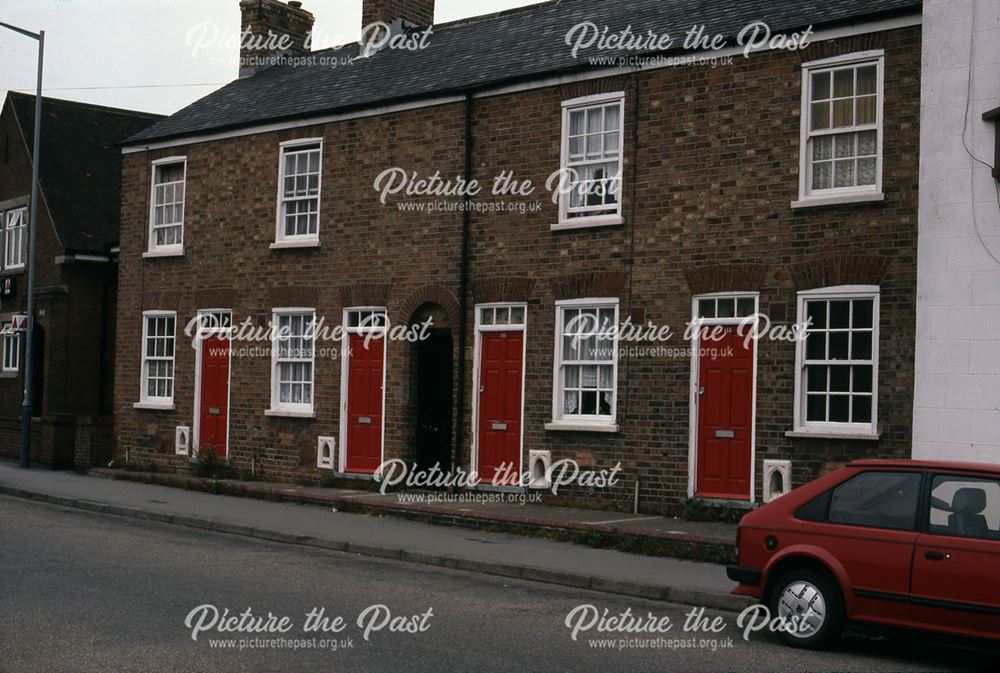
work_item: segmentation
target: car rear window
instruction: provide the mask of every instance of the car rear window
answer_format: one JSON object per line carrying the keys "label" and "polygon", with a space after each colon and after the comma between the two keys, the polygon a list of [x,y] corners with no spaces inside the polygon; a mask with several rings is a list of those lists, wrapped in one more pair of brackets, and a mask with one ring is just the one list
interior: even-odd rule
{"label": "car rear window", "polygon": [[915,530],[917,517],[921,480],[921,474],[914,472],[871,471],[860,474],[833,489],[828,521],[840,524],[898,530]]}
{"label": "car rear window", "polygon": [[931,490],[929,521],[929,530],[931,534],[991,540],[1000,540],[1000,482],[992,480],[961,476],[939,475],[934,477]]}
{"label": "car rear window", "polygon": [[799,508],[795,513],[795,518],[805,521],[818,522],[826,522],[831,495],[831,491],[827,491],[815,498]]}

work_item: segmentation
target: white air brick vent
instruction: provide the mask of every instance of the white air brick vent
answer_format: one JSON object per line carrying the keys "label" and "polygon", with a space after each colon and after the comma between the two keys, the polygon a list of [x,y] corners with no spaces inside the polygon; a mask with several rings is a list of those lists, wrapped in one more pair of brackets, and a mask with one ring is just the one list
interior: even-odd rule
{"label": "white air brick vent", "polygon": [[188,455],[190,448],[190,428],[187,426],[177,426],[175,432],[175,451],[177,455]]}
{"label": "white air brick vent", "polygon": [[327,469],[335,469],[336,465],[336,443],[333,437],[319,437],[318,441],[317,460],[317,467]]}
{"label": "white air brick vent", "polygon": [[764,502],[769,502],[788,493],[791,490],[792,462],[787,460],[764,460]]}
{"label": "white air brick vent", "polygon": [[529,488],[538,489],[546,489],[551,487],[551,452],[547,450],[529,450]]}

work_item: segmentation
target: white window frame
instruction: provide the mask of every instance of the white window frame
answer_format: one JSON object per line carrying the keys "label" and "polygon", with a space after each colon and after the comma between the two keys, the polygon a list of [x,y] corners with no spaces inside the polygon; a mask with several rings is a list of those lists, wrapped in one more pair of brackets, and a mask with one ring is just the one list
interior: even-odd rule
{"label": "white window frame", "polygon": [[11,323],[3,324],[0,334],[3,338],[2,369],[2,373],[9,374],[19,372],[20,358],[20,335],[14,332]]}
{"label": "white window frame", "polygon": [[[2,267],[9,270],[24,269],[26,260],[26,246],[28,231],[28,210],[26,206],[10,209],[3,213],[3,263]],[[11,244],[13,239],[10,233],[14,230],[18,230],[17,245],[17,262],[11,262]],[[12,223],[19,215],[20,225],[12,227]]]}
{"label": "white window frame", "polygon": [[[174,396],[176,383],[177,315],[175,311],[152,310],[142,312],[143,328],[142,333],[140,373],[140,395],[139,402],[133,405],[137,408],[162,409],[174,409]],[[147,344],[149,336],[149,326],[150,320],[163,319],[173,318],[174,323],[172,355],[168,358],[157,356],[150,358],[147,354]],[[148,395],[149,363],[151,359],[158,361],[171,361],[171,375],[170,379],[171,395],[162,397]]]}
{"label": "white window frame", "polygon": [[[315,378],[316,368],[316,308],[302,307],[284,307],[272,309],[271,372],[271,391],[270,408],[264,413],[268,416],[284,416],[310,418],[314,417],[316,394]],[[311,403],[280,403],[280,382],[278,374],[279,363],[285,361],[278,358],[279,326],[279,316],[309,315],[313,322],[313,341],[310,359],[300,358],[292,358],[286,361],[305,362],[311,363],[310,371]]]}
{"label": "white window frame", "polygon": [[807,318],[806,305],[807,300],[821,300],[826,301],[852,299],[873,299],[872,346],[872,362],[848,359],[836,362],[843,365],[872,365],[872,399],[871,422],[865,423],[806,421],[806,392],[805,367],[806,343],[804,339],[796,339],[794,390],[794,429],[785,435],[790,436],[819,436],[837,438],[878,439],[878,388],[879,364],[880,287],[872,285],[851,285],[822,288],[798,292],[797,300],[797,324],[803,325]]}
{"label": "white window frame", "polygon": [[[588,431],[597,432],[618,432],[617,409],[619,398],[618,390],[619,346],[620,299],[615,297],[562,300],[555,302],[555,314],[552,409],[552,421],[544,426],[546,430]],[[588,417],[580,415],[568,415],[563,412],[564,397],[563,392],[562,352],[563,344],[563,321],[565,310],[574,309],[613,309],[615,330],[613,341],[612,388],[614,395],[610,416],[596,417]]]}
{"label": "white window frame", "polygon": [[[270,245],[271,249],[310,247],[315,247],[319,246],[320,225],[322,213],[323,161],[323,151],[324,143],[323,138],[315,138],[297,139],[280,143],[278,158],[277,203],[275,225],[275,241]],[[316,197],[295,197],[288,199],[284,198],[285,158],[287,153],[302,151],[305,146],[317,145],[318,157],[318,185]],[[315,198],[317,202],[317,230],[315,234],[289,235],[284,234],[284,213],[286,201],[302,200]]]}
{"label": "white window frame", "polygon": [[[884,50],[870,50],[802,63],[801,107],[800,112],[800,142],[799,193],[798,200],[792,202],[791,208],[819,206],[846,203],[880,201],[884,200],[883,187],[883,149],[884,127],[883,119],[884,91]],[[858,66],[864,64],[875,65],[877,74],[876,85],[876,119],[875,124],[810,131],[810,111],[811,75],[819,71],[833,70],[847,66]],[[857,132],[873,129],[876,133],[876,172],[874,185],[844,187],[812,190],[811,138],[818,136]]]}
{"label": "white window frame", "polygon": [[619,225],[623,223],[622,207],[624,194],[624,159],[625,95],[623,91],[585,96],[567,100],[562,102],[562,116],[560,162],[560,171],[564,177],[570,168],[569,161],[569,145],[570,113],[582,109],[606,106],[610,103],[618,102],[620,119],[619,130],[619,153],[618,160],[619,192],[615,212],[588,216],[570,217],[569,208],[570,193],[560,193],[558,200],[559,205],[558,222],[550,226],[552,230],[570,229]]}
{"label": "white window frame", "polygon": [[[142,257],[156,257],[179,256],[183,255],[185,231],[186,205],[188,194],[186,180],[187,174],[186,170],[187,162],[186,156],[173,156],[151,161],[150,184],[149,222],[147,233],[148,239],[147,250]],[[181,204],[182,215],[180,222],[162,226],[181,226],[181,242],[177,244],[161,245],[156,245],[155,228],[157,173],[160,167],[172,164],[182,164],[184,176],[182,182],[184,194]]]}

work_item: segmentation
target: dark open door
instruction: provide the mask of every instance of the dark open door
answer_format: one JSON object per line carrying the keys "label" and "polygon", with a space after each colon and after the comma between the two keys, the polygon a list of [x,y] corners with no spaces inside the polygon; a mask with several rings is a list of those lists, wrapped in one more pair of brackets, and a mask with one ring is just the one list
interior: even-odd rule
{"label": "dark open door", "polygon": [[417,399],[416,457],[419,469],[427,469],[437,464],[442,471],[451,470],[452,362],[452,339],[449,330],[432,331],[430,337],[417,343]]}

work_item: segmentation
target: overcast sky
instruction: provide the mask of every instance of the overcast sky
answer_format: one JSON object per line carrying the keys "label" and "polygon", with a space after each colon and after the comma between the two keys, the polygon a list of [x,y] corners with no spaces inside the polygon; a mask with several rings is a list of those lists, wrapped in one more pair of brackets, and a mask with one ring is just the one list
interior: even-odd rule
{"label": "overcast sky", "polygon": [[[46,30],[46,46],[43,93],[48,96],[169,114],[236,78],[240,23],[239,0],[1,0],[0,20],[33,31]],[[354,41],[360,36],[362,0],[303,0],[303,7],[316,16],[316,48]],[[0,96],[6,96],[7,89],[34,91],[37,59],[36,41],[0,28]],[[539,0],[436,0],[435,22],[439,23],[535,3]],[[200,40],[208,40],[213,34],[228,39],[229,44],[195,49]]]}

